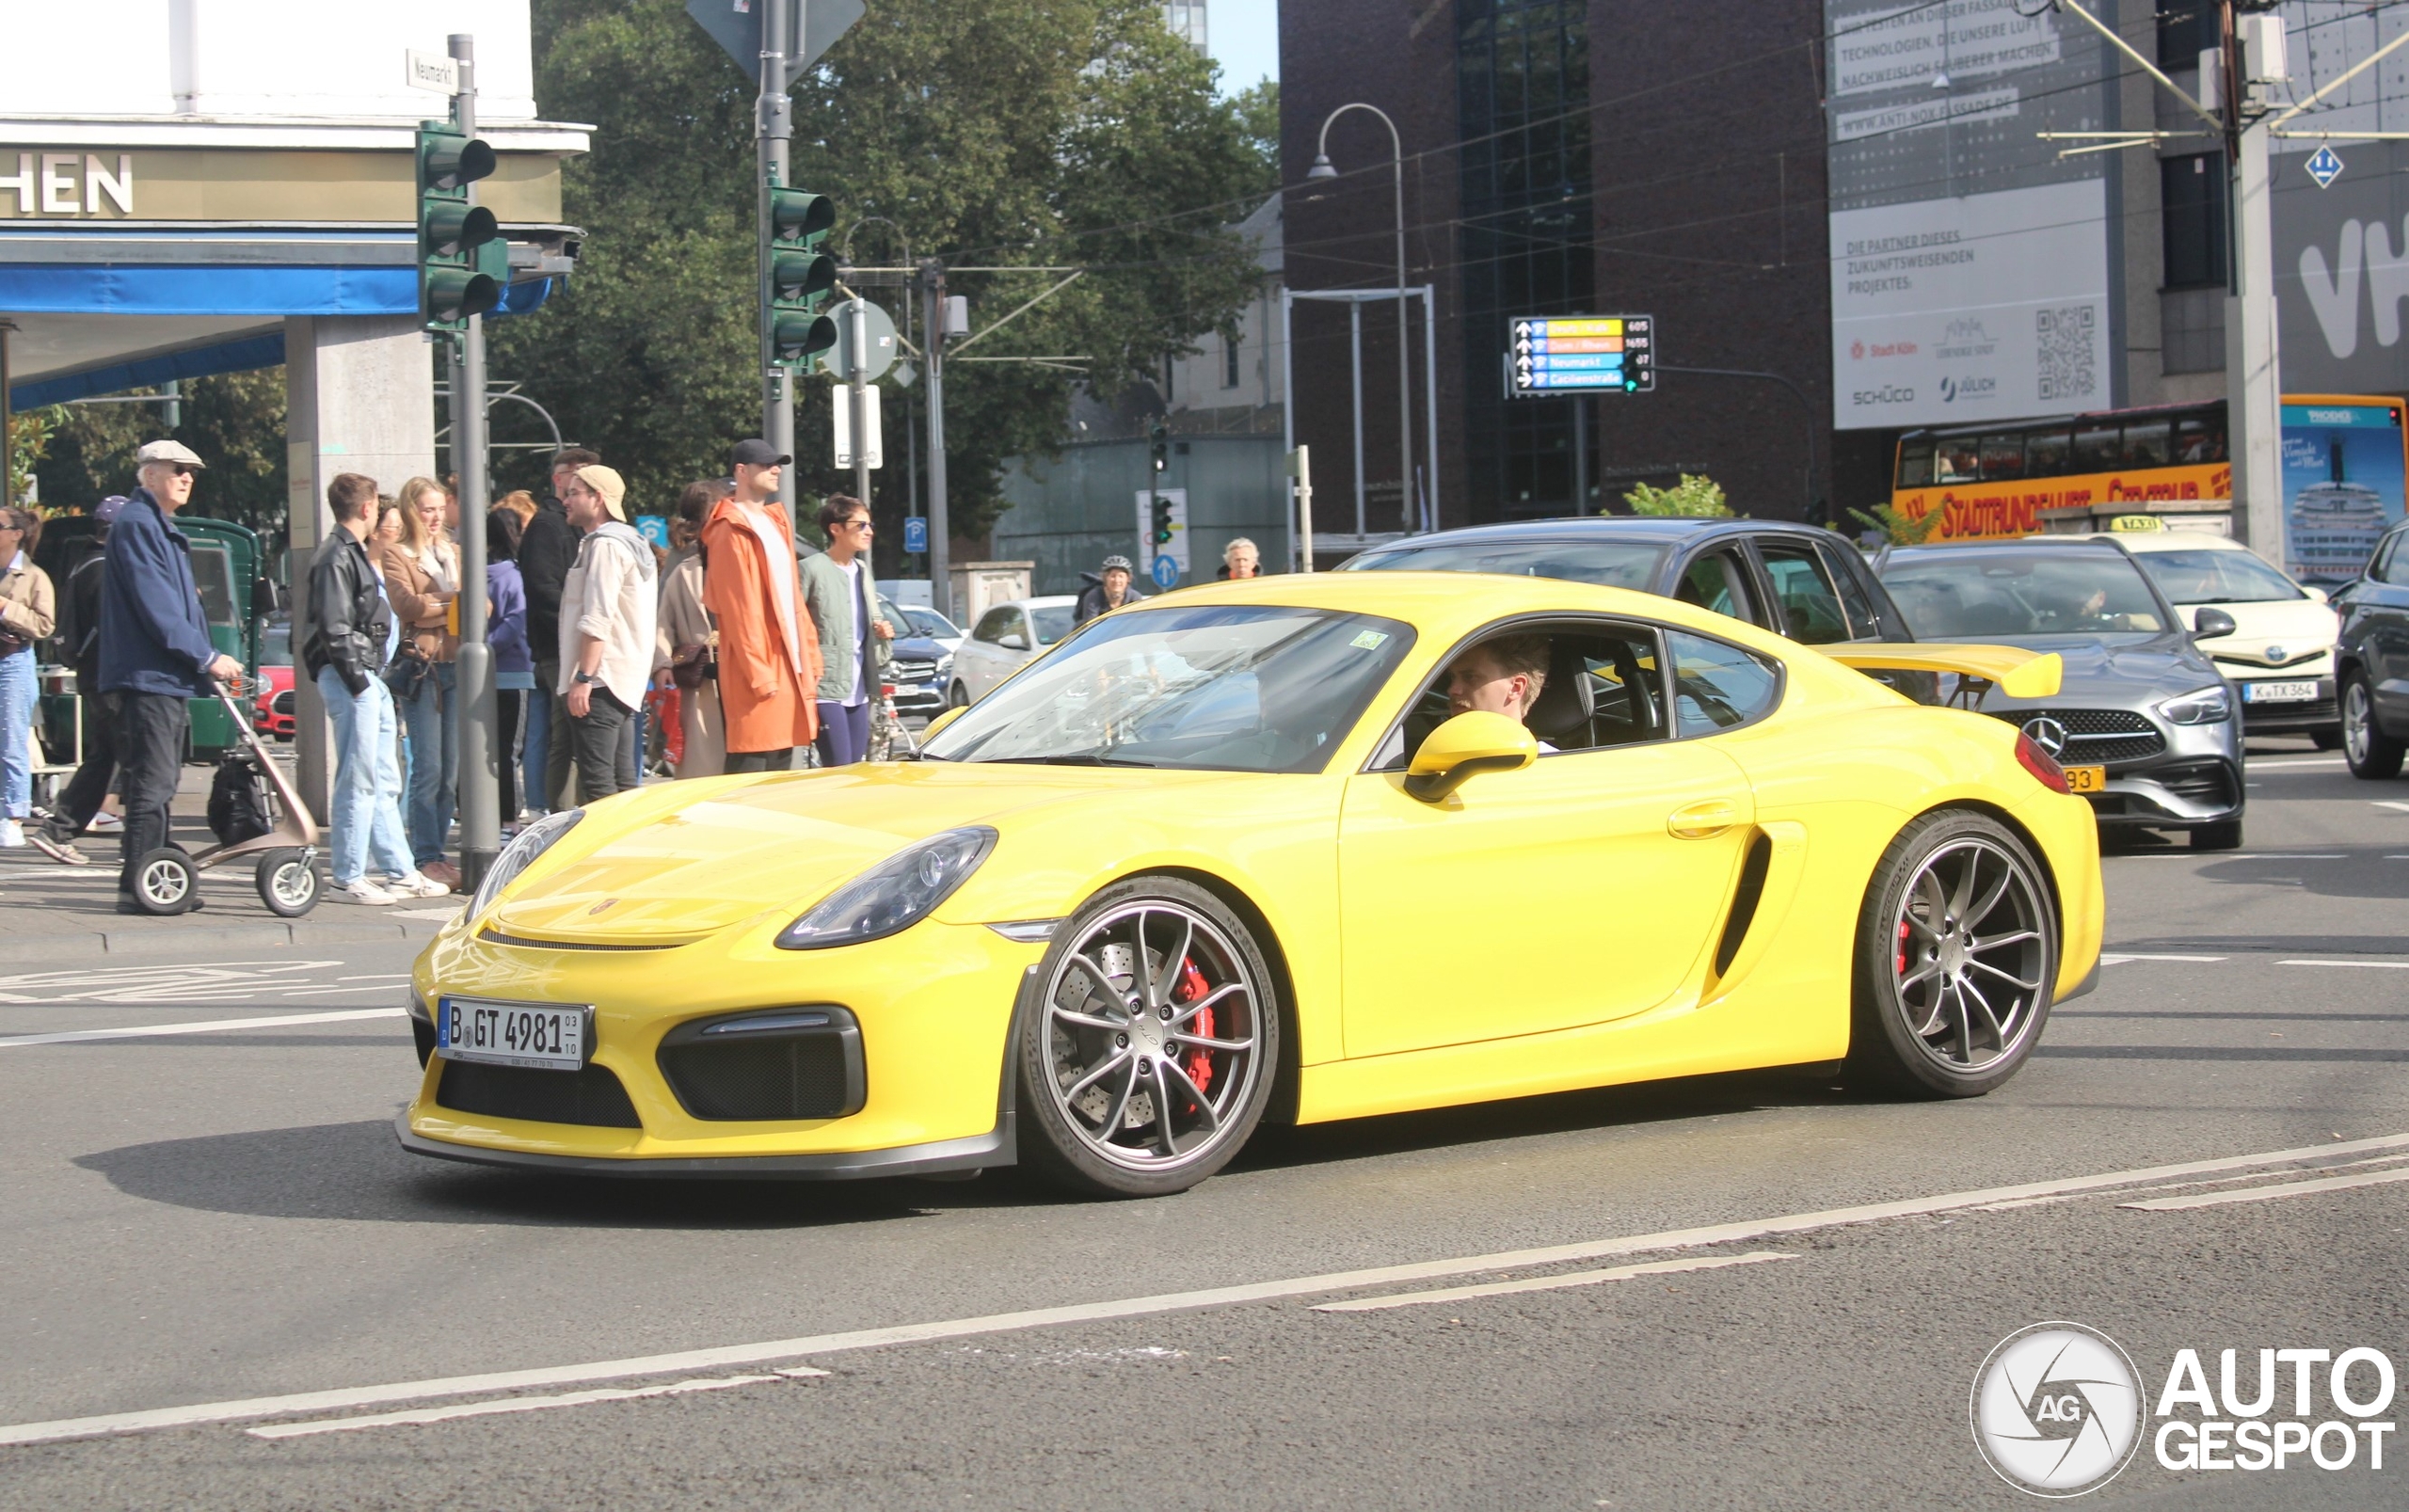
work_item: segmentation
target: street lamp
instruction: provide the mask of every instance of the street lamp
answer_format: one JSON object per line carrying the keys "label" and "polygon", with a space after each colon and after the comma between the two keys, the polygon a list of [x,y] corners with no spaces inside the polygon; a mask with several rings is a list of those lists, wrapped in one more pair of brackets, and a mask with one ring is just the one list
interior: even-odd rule
{"label": "street lamp", "polygon": [[[1350,110],[1365,110],[1382,120],[1392,137],[1395,217],[1400,442],[1400,523],[1411,532],[1414,499],[1410,373],[1411,361],[1408,330],[1405,223],[1403,207],[1401,138],[1392,119],[1377,106],[1358,102],[1339,106],[1325,119],[1318,135],[1316,158],[1305,176],[1309,180],[1331,180],[1340,176],[1327,154],[1327,135],[1332,122]],[[1358,534],[1364,533],[1364,521],[1358,520]]]}

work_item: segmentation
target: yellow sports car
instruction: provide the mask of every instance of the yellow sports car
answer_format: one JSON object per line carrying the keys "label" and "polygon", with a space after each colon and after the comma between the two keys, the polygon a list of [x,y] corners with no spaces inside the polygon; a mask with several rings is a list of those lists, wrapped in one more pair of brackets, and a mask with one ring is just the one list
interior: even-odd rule
{"label": "yellow sports car", "polygon": [[1021,1161],[1086,1192],[1143,1196],[1185,1189],[1223,1166],[1265,1118],[1311,1122],[1670,1076],[1844,1060],[1855,1074],[1918,1095],[1978,1095],[2004,1082],[2033,1051],[2052,1003],[2087,989],[2096,973],[2103,910],[2093,816],[2050,758],[2000,719],[1911,703],[1846,663],[1955,674],[2034,696],[2055,685],[2056,658],[1988,646],[1884,645],[1817,651],[1668,598],[1557,581],[1454,574],[1374,573],[1263,579],[1193,588],[1100,618],[934,727],[917,760],[658,785],[547,819],[519,836],[415,966],[412,1011],[424,1079],[398,1131],[420,1154],[583,1173],[838,1177],[958,1172]]}

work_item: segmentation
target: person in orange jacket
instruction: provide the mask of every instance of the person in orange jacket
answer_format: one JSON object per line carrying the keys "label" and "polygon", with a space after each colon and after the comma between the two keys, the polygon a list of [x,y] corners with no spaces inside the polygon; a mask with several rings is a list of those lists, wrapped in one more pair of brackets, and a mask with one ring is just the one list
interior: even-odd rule
{"label": "person in orange jacket", "polygon": [[822,667],[816,630],[802,606],[792,530],[776,501],[784,467],[792,461],[760,439],[740,441],[731,454],[736,491],[714,507],[702,531],[705,563],[704,600],[719,629],[718,673],[728,774],[789,770],[794,747],[811,743],[817,733],[815,693]]}

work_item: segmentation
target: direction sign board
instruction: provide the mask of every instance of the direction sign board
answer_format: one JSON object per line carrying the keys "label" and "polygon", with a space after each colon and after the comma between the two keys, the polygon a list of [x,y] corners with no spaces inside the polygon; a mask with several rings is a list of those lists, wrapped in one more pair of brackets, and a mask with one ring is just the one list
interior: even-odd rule
{"label": "direction sign board", "polygon": [[413,49],[406,49],[406,81],[409,87],[447,95],[458,93],[458,66],[455,60],[445,55],[423,52]]}
{"label": "direction sign board", "polygon": [[2344,163],[2333,151],[2330,146],[2321,144],[2305,164],[2305,169],[2321,189],[2328,187],[2343,172]]}
{"label": "direction sign board", "polygon": [[[1150,565],[1149,573],[1158,589],[1173,586],[1191,569],[1188,528],[1188,497],[1186,488],[1166,488],[1158,490],[1138,490],[1135,495],[1138,534],[1141,549],[1134,560]],[[1171,540],[1165,544],[1153,541],[1153,503],[1157,497],[1169,504]]]}
{"label": "direction sign board", "polygon": [[1638,314],[1613,315],[1557,315],[1515,317],[1508,322],[1507,389],[1508,398],[1538,398],[1587,393],[1650,392],[1654,389],[1655,342],[1652,316]]}

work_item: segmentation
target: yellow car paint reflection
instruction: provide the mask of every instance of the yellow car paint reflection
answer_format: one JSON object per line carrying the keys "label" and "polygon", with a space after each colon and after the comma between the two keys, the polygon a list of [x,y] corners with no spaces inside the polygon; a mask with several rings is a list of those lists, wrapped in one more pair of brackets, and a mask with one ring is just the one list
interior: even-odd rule
{"label": "yellow car paint reflection", "polygon": [[[2095,974],[2103,915],[2095,823],[2085,803],[2051,787],[2002,720],[1916,705],[1825,654],[1669,599],[1553,580],[1383,572],[1270,578],[1191,588],[1096,622],[1134,636],[1155,616],[1267,610],[1365,616],[1410,629],[1410,645],[1310,771],[1217,770],[930,760],[661,784],[599,803],[501,892],[446,927],[413,968],[424,1074],[399,1130],[413,1152],[459,1159],[610,1173],[852,1176],[1007,1165],[1030,1138],[1024,1037],[1123,1008],[1060,1009],[1064,921],[1134,879],[1171,878],[1219,899],[1268,968],[1254,993],[1279,1043],[1273,1114],[1310,1122],[1670,1076],[1837,1060],[1866,1049],[1861,1011],[1870,913],[1888,853],[1936,814],[1969,814],[2034,860],[2052,954],[2031,1027]],[[1778,675],[1766,708],[1725,729],[1514,756],[1494,726],[1447,736],[1492,763],[1437,796],[1415,796],[1400,744],[1428,690],[1462,645],[1520,625],[1576,646],[1597,626],[1639,643],[1667,631],[1699,637]],[[993,851],[923,918],[880,939],[812,950],[781,947],[780,931],[906,846],[966,827],[993,831]],[[432,1048],[433,1017],[447,995],[592,1007],[593,1042],[583,1069],[470,1072]],[[859,1106],[834,1117],[729,1118],[746,1097],[805,1096],[822,1050],[772,1051],[790,1009],[847,1033]],[[1899,981],[1986,947],[1938,872],[1898,901]],[[1901,647],[1912,668],[2039,679],[2029,655],[1996,647]],[[1588,668],[1598,709],[1662,678],[1654,652]],[[1019,671],[968,713],[998,708],[1093,644],[1093,626]],[[1157,1104],[1173,1155],[1174,1090],[1094,1123],[1104,1139]],[[663,1071],[687,1055],[717,1058],[702,1090]],[[1205,1074],[1193,1051],[1164,1042],[1162,1065]],[[1144,918],[1121,937],[1154,961]],[[1993,885],[1974,860],[1969,895]]]}

